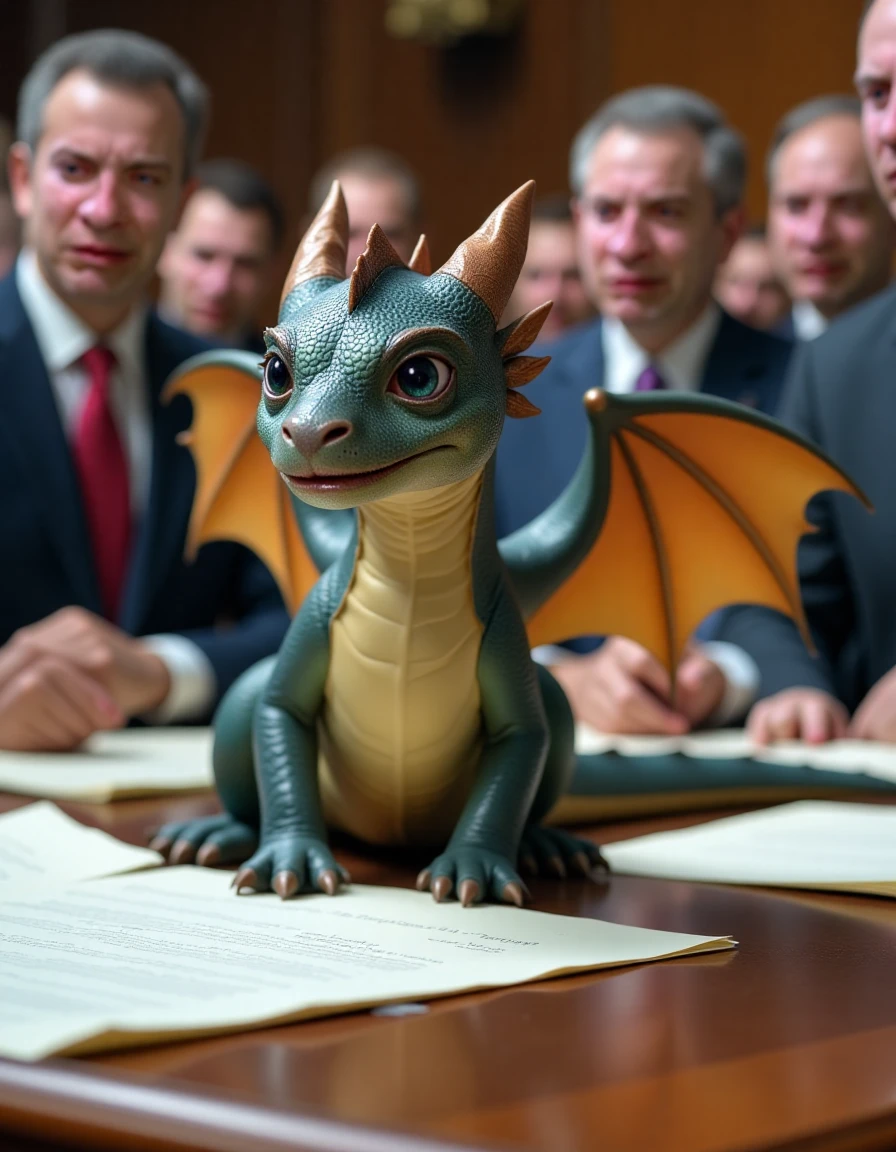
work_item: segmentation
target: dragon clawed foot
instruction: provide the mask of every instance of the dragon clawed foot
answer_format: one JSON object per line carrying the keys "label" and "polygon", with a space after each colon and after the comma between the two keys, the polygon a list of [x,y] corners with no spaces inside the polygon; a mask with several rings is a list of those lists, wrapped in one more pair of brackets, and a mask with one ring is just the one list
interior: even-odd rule
{"label": "dragon clawed foot", "polygon": [[225,814],[185,821],[167,823],[152,838],[149,846],[163,855],[169,864],[177,865],[194,863],[205,866],[230,863],[243,858],[256,847],[258,838],[257,831]]}
{"label": "dragon clawed foot", "polygon": [[301,893],[319,891],[333,896],[341,885],[350,883],[350,876],[335,860],[326,842],[316,838],[299,835],[287,835],[265,839],[252,857],[244,863],[235,875],[232,885],[239,893],[247,891],[258,892],[273,891],[284,900]]}
{"label": "dragon clawed foot", "polygon": [[570,875],[577,875],[591,878],[597,869],[609,871],[609,867],[598,846],[592,842],[559,829],[530,825],[523,833],[519,857],[521,867],[531,874],[564,878]]}
{"label": "dragon clawed foot", "polygon": [[498,903],[509,903],[522,907],[528,891],[510,861],[503,855],[480,848],[450,848],[419,874],[416,887],[421,891],[430,891],[437,902],[442,902],[454,894],[465,907],[487,900]]}

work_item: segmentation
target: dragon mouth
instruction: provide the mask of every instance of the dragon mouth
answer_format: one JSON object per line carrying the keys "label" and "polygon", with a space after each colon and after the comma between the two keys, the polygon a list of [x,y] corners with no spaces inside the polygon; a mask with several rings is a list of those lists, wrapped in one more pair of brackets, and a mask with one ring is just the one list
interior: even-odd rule
{"label": "dragon mouth", "polygon": [[360,488],[372,484],[418,459],[443,451],[450,446],[442,445],[413,455],[377,469],[361,472],[290,474],[281,471],[281,475],[289,487],[299,494],[303,492],[337,492]]}

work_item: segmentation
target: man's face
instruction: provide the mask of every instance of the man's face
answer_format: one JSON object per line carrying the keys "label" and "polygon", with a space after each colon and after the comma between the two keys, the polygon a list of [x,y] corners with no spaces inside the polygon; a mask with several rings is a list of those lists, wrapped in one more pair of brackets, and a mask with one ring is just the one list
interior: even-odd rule
{"label": "man's face", "polygon": [[406,261],[410,259],[418,238],[416,227],[408,208],[406,194],[401,182],[389,176],[374,176],[351,172],[338,175],[346,203],[349,220],[349,236],[346,263],[347,273],[351,273],[358,258],[365,250],[369,232],[375,222],[386,234],[399,256]]}
{"label": "man's face", "polygon": [[836,115],[816,122],[787,138],[777,152],[772,166],[768,228],[773,264],[793,299],[812,302],[825,316],[832,317],[883,287],[888,278],[894,235],[892,223],[876,191],[863,148],[860,121],[849,115]]}
{"label": "man's face", "polygon": [[719,220],[703,171],[703,145],[696,133],[685,127],[648,135],[621,126],[610,129],[598,142],[591,155],[582,195],[575,208],[580,264],[588,291],[602,314],[620,319],[642,346],[656,352],[676,338],[696,319],[709,300],[716,267],[727,255],[739,228],[739,209]]}
{"label": "man's face", "polygon": [[183,194],[184,124],[172,92],[161,83],[141,90],[107,85],[81,69],[66,74],[52,91],[45,105],[42,132],[33,157],[25,144],[16,144],[10,154],[10,178],[17,213],[25,220],[27,240],[35,250],[42,274],[57,295],[98,332],[117,324],[141,297],[151,278],[166,235],[175,222]]}
{"label": "man's face", "polygon": [[548,300],[553,300],[553,306],[540,332],[541,339],[556,337],[569,327],[586,319],[594,313],[586,294],[576,258],[575,232],[571,222],[536,219],[532,222],[525,261],[505,314],[508,323]]}
{"label": "man's face", "polygon": [[877,0],[866,15],[859,35],[856,86],[862,102],[862,125],[867,153],[877,187],[892,216],[896,219],[896,0]]}
{"label": "man's face", "polygon": [[773,267],[767,242],[761,237],[743,236],[735,243],[728,258],[719,270],[714,293],[727,311],[745,323],[760,329],[770,329],[782,321],[790,307],[790,300]]}
{"label": "man's face", "polygon": [[178,323],[197,334],[237,340],[246,335],[257,323],[260,306],[270,286],[274,262],[270,221],[262,209],[239,209],[213,189],[199,189],[188,201],[177,230],[169,236],[159,266],[162,283],[162,300]]}

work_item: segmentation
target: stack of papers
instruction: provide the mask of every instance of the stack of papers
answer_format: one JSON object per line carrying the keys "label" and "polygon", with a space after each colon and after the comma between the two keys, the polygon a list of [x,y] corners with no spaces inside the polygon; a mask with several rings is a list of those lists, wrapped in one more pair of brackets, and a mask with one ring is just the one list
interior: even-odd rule
{"label": "stack of papers", "polygon": [[154,728],[98,733],[90,738],[81,749],[70,753],[37,753],[0,751],[0,791],[57,799],[104,802],[114,799],[200,790],[213,787],[212,760],[212,730],[207,728]]}
{"label": "stack of papers", "polygon": [[603,846],[602,850],[614,872],[677,880],[822,889],[896,897],[896,807],[850,803],[801,801],[761,811],[712,821],[691,828],[653,834]]}
{"label": "stack of papers", "polygon": [[[5,874],[0,901],[0,1055],[29,1060],[56,1054],[77,1054],[250,1029],[263,1025],[355,1010],[377,1004],[424,999],[542,979],[556,975],[733,948],[732,939],[665,932],[495,905],[463,908],[455,902],[436,904],[428,893],[353,885],[333,897],[312,894],[284,902],[274,895],[236,896],[226,872],[181,866],[70,884],[74,862],[83,860],[83,875],[140,867],[149,860],[109,837],[73,824],[44,803],[0,817],[0,852]],[[58,836],[59,852],[47,847]],[[38,868],[33,887],[26,878]]]}

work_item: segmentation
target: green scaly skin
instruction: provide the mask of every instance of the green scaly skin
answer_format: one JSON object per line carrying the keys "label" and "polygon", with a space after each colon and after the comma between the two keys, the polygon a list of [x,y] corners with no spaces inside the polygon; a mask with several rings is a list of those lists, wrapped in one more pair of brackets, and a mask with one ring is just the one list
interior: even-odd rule
{"label": "green scaly skin", "polygon": [[[299,476],[310,469],[296,443],[332,424],[351,429],[314,452],[314,471],[367,472],[406,460],[402,467],[359,488],[304,493],[295,510],[309,550],[323,574],[295,617],[279,654],[248,671],[224,699],[216,719],[215,777],[226,815],[165,827],[155,842],[175,862],[213,863],[244,860],[236,886],[290,895],[307,890],[334,891],[344,875],[329,850],[319,790],[317,729],[330,659],[330,624],[351,583],[358,545],[357,505],[412,489],[436,488],[485,471],[471,560],[474,609],[483,629],[477,671],[484,738],[478,774],[448,844],[421,876],[438,900],[454,892],[466,903],[487,900],[523,902],[517,863],[563,875],[568,868],[587,873],[602,860],[594,844],[537,825],[569,785],[575,767],[572,714],[563,692],[549,674],[530,660],[524,622],[575,570],[600,532],[609,499],[609,431],[634,408],[717,413],[767,427],[777,427],[754,413],[704,397],[644,396],[615,400],[599,418],[591,414],[592,440],[567,490],[545,515],[498,545],[493,520],[492,461],[504,420],[506,387],[500,349],[506,337],[479,296],[450,274],[422,275],[407,269],[387,268],[348,313],[348,282],[323,277],[304,282],[285,299],[275,337],[267,335],[268,348],[285,362],[295,386],[284,400],[261,399],[257,429],[280,473]],[[420,406],[388,391],[397,366],[415,353],[436,355],[454,367],[454,383],[441,398]],[[250,354],[211,353],[198,362],[228,363],[258,378],[257,362]],[[287,426],[301,433],[292,439],[283,433]]]}

